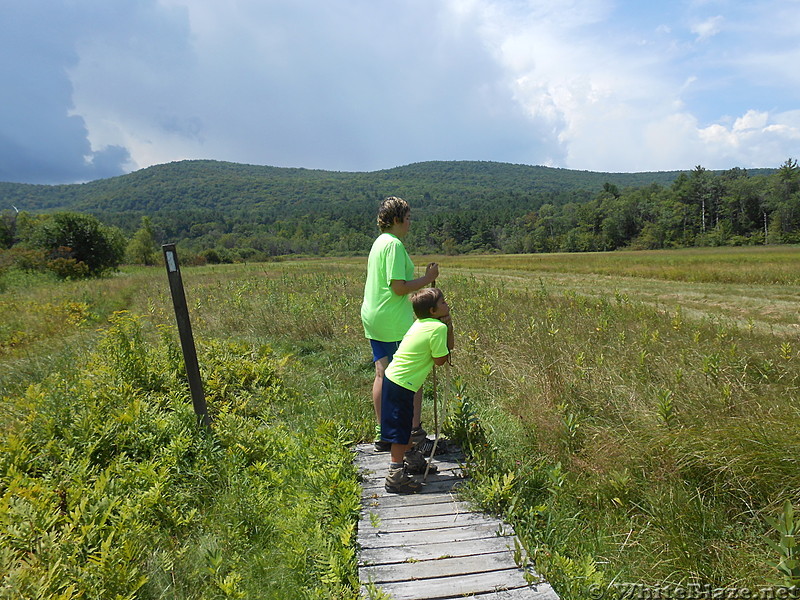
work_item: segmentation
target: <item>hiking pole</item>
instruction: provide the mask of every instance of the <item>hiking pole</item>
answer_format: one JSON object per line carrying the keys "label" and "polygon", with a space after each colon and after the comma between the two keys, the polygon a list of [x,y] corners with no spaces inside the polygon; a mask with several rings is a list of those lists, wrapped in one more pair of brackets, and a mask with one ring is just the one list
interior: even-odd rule
{"label": "hiking pole", "polygon": [[433,368],[433,395],[434,413],[435,435],[434,444],[427,462],[425,471],[423,477],[423,482],[426,481],[430,467],[435,456],[438,444],[439,438],[438,402],[438,401],[436,367],[435,365]]}
{"label": "hiking pole", "polygon": [[[425,482],[436,451],[439,439],[438,405],[437,407],[438,400],[437,385],[437,372],[436,365],[434,365],[432,374],[433,380],[433,393],[434,413],[435,435],[434,445],[433,446],[430,457],[428,459],[423,477],[423,482]],[[436,287],[436,280],[434,279],[431,284],[431,287]]]}

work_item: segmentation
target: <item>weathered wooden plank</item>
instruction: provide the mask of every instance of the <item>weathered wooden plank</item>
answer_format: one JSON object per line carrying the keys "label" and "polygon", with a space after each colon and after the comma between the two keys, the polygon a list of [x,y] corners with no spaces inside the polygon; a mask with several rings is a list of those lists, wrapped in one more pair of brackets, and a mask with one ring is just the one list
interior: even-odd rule
{"label": "weathered wooden plank", "polygon": [[397,546],[409,544],[415,545],[424,542],[433,543],[445,541],[459,541],[480,539],[495,536],[498,530],[498,523],[484,523],[463,527],[455,527],[425,531],[418,531],[389,533],[372,533],[359,531],[358,541],[362,548],[371,548]]}
{"label": "weathered wooden plank", "polygon": [[[357,456],[357,461],[362,477],[367,478],[372,478],[385,475],[387,468],[388,470],[390,460],[388,454],[363,454]],[[446,472],[449,474],[454,474],[463,475],[463,467],[460,461],[444,456],[437,456],[433,461],[439,472]],[[429,472],[429,477],[433,474]]]}
{"label": "weathered wooden plank", "polygon": [[[423,480],[423,474],[414,474],[413,478],[423,484],[438,481],[448,481],[459,482],[464,480],[463,472],[456,470],[441,470],[436,473],[429,473],[427,478]],[[369,491],[372,488],[383,488],[385,481],[385,477],[387,473],[387,469],[383,469],[377,472],[366,474],[362,473],[361,478],[362,487]]]}
{"label": "weathered wooden plank", "polygon": [[399,563],[417,560],[434,560],[451,557],[462,557],[504,551],[512,551],[514,547],[513,538],[492,536],[492,537],[469,540],[413,544],[407,544],[402,546],[363,548],[360,554],[360,561],[362,565],[373,565]]}
{"label": "weathered wooden plank", "polygon": [[450,577],[508,569],[517,567],[511,555],[507,550],[475,556],[454,557],[387,565],[379,565],[362,568],[362,575],[366,580],[381,583],[408,581],[438,577]]}
{"label": "weathered wooden plank", "polygon": [[[385,469],[390,461],[390,452],[376,452],[371,448],[367,448],[362,451],[356,452],[355,460],[360,467],[370,470]],[[434,464],[450,464],[457,467],[463,464],[463,457],[460,453],[452,452],[454,453],[440,454],[433,458]]]}
{"label": "weathered wooden plank", "polygon": [[379,507],[390,508],[409,506],[417,506],[432,505],[457,502],[457,495],[447,490],[446,492],[404,495],[398,494],[388,494],[384,492],[383,495],[376,493],[371,494],[362,498],[362,512],[367,509],[374,509]]}
{"label": "weathered wooden plank", "polygon": [[[389,466],[390,460],[388,455],[377,455],[375,456],[366,456],[363,460],[359,460],[358,464],[362,472],[366,474],[384,473]],[[439,471],[446,470],[463,470],[462,463],[442,457],[436,457],[432,464],[436,466]]]}
{"label": "weathered wooden plank", "polygon": [[[548,584],[537,585],[539,586],[494,591],[485,593],[473,594],[466,596],[459,595],[436,599],[437,600],[560,600],[556,594]],[[362,593],[365,597],[369,597],[366,588],[362,586]]]}
{"label": "weathered wooden plank", "polygon": [[410,502],[400,506],[381,506],[379,502],[376,506],[362,508],[362,515],[367,516],[372,512],[380,511],[380,516],[382,520],[398,519],[439,515],[454,515],[475,513],[467,503],[444,498],[439,502],[422,504]]}
{"label": "weathered wooden plank", "polygon": [[458,513],[456,514],[442,514],[395,519],[383,519],[378,517],[374,526],[371,521],[366,521],[359,527],[365,534],[374,533],[380,534],[394,532],[405,532],[416,531],[424,535],[427,531],[455,527],[470,527],[480,524],[488,524],[497,527],[497,521],[489,518],[479,513]]}
{"label": "weathered wooden plank", "polygon": [[[439,493],[453,490],[455,486],[464,481],[461,477],[457,477],[437,474],[429,477],[424,484],[421,491],[412,495],[418,496],[430,493]],[[372,482],[365,481],[362,485],[364,492],[368,495],[375,493],[385,493],[384,482],[384,477],[378,481]]]}
{"label": "weathered wooden plank", "polygon": [[437,494],[425,494],[421,495],[413,494],[386,494],[382,497],[378,497],[362,498],[361,505],[361,513],[378,508],[382,511],[396,511],[411,510],[415,507],[419,508],[425,506],[430,507],[430,510],[436,510],[436,506],[455,506],[455,510],[462,510],[466,511],[471,510],[468,503],[457,500],[455,494],[445,493]]}
{"label": "weathered wooden plank", "polygon": [[412,581],[394,582],[378,584],[378,588],[387,593],[395,600],[435,600],[475,594],[497,592],[503,590],[513,590],[527,587],[519,569],[514,568],[505,570],[484,573],[464,575],[459,577],[444,577]]}
{"label": "weathered wooden plank", "polygon": [[[388,460],[387,462],[375,463],[369,468],[360,468],[360,474],[362,478],[367,479],[379,477],[383,477],[388,469],[389,465]],[[454,463],[443,463],[438,461],[434,461],[438,472],[453,475],[463,476],[463,469],[458,465]],[[429,470],[429,477],[435,474],[435,473]]]}
{"label": "weathered wooden plank", "polygon": [[[360,468],[359,473],[363,481],[381,480],[385,477],[390,464],[386,462],[369,469]],[[464,477],[463,470],[459,467],[451,463],[444,464],[442,463],[436,463],[437,468],[437,472],[429,471],[428,478],[434,477],[437,473],[450,476]]]}
{"label": "weathered wooden plank", "polygon": [[452,596],[438,600],[559,600],[558,596],[549,584],[543,583],[529,587],[519,588],[471,595],[466,598],[462,596]]}

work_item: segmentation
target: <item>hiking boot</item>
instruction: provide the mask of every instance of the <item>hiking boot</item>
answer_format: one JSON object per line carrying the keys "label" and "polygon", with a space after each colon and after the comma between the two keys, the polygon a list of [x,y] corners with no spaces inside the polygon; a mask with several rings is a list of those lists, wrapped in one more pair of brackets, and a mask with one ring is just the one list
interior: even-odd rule
{"label": "hiking boot", "polygon": [[[415,447],[426,457],[430,457],[436,440],[434,440],[427,438]],[[440,438],[436,447],[436,455],[445,454],[447,453],[446,439]]]}
{"label": "hiking boot", "polygon": [[427,439],[427,432],[420,426],[412,429],[411,432],[410,443],[415,446]]}
{"label": "hiking boot", "polygon": [[404,462],[406,467],[406,471],[410,474],[424,474],[427,468],[430,474],[436,473],[439,469],[433,463],[428,468],[428,463],[422,453],[417,448],[413,448],[404,454]]}
{"label": "hiking boot", "polygon": [[385,452],[390,451],[391,447],[391,442],[388,442],[381,439],[381,431],[380,424],[375,424],[374,444],[374,448],[376,452]]}
{"label": "hiking boot", "polygon": [[405,494],[415,493],[421,491],[422,485],[409,476],[404,465],[402,468],[390,468],[385,479],[385,490],[390,493]]}

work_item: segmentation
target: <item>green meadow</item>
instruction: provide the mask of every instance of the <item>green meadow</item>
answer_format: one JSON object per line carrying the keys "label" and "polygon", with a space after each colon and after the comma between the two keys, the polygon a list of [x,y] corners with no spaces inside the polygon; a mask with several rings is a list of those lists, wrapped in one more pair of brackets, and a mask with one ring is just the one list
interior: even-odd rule
{"label": "green meadow", "polygon": [[[369,394],[373,371],[359,316],[366,258],[342,258],[182,268],[212,424],[210,432],[195,427],[164,268],[128,268],[103,280],[58,282],[10,271],[0,276],[0,445],[0,598],[358,598],[355,539],[360,490],[350,451],[353,444],[370,439],[373,427]],[[416,256],[419,272],[430,259],[440,263],[439,285],[451,305],[457,339],[452,365],[436,371],[442,430],[466,449],[467,499],[512,524],[529,556],[565,600],[585,598],[589,586],[625,583],[750,588],[799,583],[793,504],[800,500],[799,315],[798,246],[581,254]],[[423,415],[427,430],[435,428],[430,380]]]}

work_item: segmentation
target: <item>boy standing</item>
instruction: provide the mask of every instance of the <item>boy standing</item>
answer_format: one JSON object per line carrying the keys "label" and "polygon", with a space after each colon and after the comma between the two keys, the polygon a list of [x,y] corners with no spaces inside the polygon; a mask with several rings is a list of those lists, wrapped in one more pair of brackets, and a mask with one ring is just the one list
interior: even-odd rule
{"label": "boy standing", "polygon": [[[412,445],[411,438],[414,394],[421,389],[431,368],[445,364],[454,345],[453,327],[449,308],[439,288],[425,288],[412,295],[411,302],[417,319],[404,336],[391,362],[385,370],[382,391],[381,424],[382,436],[384,440],[391,442],[391,460],[385,483],[385,489],[391,493],[413,493],[421,490],[421,484],[408,475],[425,473],[426,462],[421,451]],[[428,472],[436,472],[435,466],[431,465]]]}

